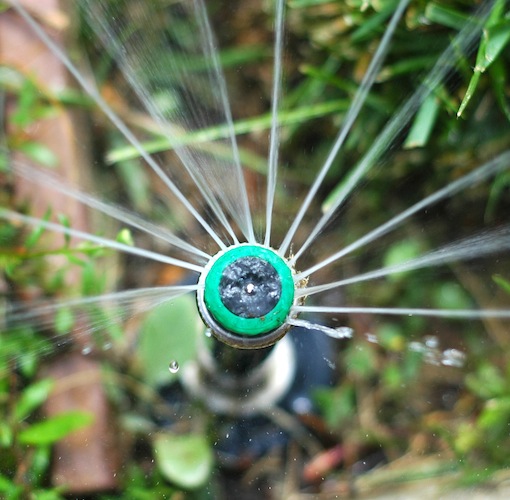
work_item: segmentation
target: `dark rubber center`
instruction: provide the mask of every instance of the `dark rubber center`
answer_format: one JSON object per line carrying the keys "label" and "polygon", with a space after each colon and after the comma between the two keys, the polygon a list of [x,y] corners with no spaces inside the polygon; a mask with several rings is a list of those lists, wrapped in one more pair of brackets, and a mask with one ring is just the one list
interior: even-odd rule
{"label": "dark rubber center", "polygon": [[259,257],[241,257],[225,268],[222,274],[220,284],[220,298],[225,307],[237,316],[244,318],[260,318],[274,309],[280,299],[282,290],[281,280],[275,268],[268,262]]}

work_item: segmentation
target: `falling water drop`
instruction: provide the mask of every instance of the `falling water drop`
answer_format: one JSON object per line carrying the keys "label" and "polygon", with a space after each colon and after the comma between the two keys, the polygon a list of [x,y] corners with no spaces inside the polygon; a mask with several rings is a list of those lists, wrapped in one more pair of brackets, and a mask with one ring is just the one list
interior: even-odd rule
{"label": "falling water drop", "polygon": [[81,351],[82,355],[86,356],[90,354],[92,351],[92,346],[88,345],[87,345],[83,347]]}
{"label": "falling water drop", "polygon": [[465,362],[466,357],[464,353],[456,349],[448,349],[443,352],[441,363],[446,366],[456,367],[459,368],[463,366]]}
{"label": "falling water drop", "polygon": [[112,343],[110,342],[105,342],[102,347],[103,350],[106,351],[110,350],[112,347]]}
{"label": "falling water drop", "polygon": [[326,362],[330,369],[331,368],[332,370],[336,369],[336,367],[335,363],[331,360],[324,356],[323,357],[324,361]]}
{"label": "falling water drop", "polygon": [[331,328],[332,332],[327,333],[330,337],[342,339],[340,338],[352,338],[354,332],[353,328],[347,327],[343,326],[345,327],[339,327],[332,329]]}
{"label": "falling water drop", "polygon": [[205,336],[209,338],[212,337],[212,333],[211,329],[207,328],[205,331]]}
{"label": "falling water drop", "polygon": [[437,337],[435,336],[429,336],[425,337],[425,346],[431,349],[436,349],[439,345],[439,341]]}
{"label": "falling water drop", "polygon": [[179,364],[176,360],[172,360],[169,364],[169,371],[174,374],[178,372],[180,367],[179,368]]}
{"label": "falling water drop", "polygon": [[376,335],[372,333],[366,333],[365,335],[368,342],[378,344],[378,339]]}

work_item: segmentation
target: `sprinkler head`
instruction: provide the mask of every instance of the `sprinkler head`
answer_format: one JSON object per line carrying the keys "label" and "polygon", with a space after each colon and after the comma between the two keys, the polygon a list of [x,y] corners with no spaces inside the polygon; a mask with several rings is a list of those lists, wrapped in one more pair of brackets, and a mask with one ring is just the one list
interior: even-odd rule
{"label": "sprinkler head", "polygon": [[294,301],[294,281],[292,271],[285,260],[270,248],[255,244],[240,244],[228,248],[215,255],[206,266],[200,277],[197,295],[198,308],[204,322],[217,339],[233,347],[245,349],[258,349],[272,345],[284,335],[291,328],[286,322]]}

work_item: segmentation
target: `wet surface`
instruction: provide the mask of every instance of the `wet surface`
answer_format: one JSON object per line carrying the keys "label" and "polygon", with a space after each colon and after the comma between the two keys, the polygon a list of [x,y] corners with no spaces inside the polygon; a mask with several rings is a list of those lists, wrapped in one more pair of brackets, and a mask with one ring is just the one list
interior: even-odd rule
{"label": "wet surface", "polygon": [[259,318],[272,311],[280,299],[282,290],[281,280],[275,268],[268,262],[257,257],[244,257],[237,260],[224,269],[220,283],[220,294],[221,300],[227,309],[237,316],[245,318]]}

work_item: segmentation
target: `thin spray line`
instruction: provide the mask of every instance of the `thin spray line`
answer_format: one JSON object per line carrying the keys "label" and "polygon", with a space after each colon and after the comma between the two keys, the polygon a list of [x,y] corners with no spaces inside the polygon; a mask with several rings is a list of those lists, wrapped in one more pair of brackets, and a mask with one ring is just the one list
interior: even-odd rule
{"label": "thin spray line", "polygon": [[240,156],[233,124],[233,119],[231,109],[227,98],[226,100],[227,92],[226,85],[216,47],[216,41],[207,16],[205,15],[206,9],[203,0],[195,0],[200,7],[195,11],[198,11],[200,20],[205,33],[209,48],[208,55],[210,56],[216,76],[221,88],[220,93],[224,111],[227,119],[227,124],[234,157],[234,163],[236,167],[236,173],[244,210],[246,228],[243,232],[250,243],[255,243],[256,239],[254,233],[253,223],[248,199],[248,195],[240,158]]}
{"label": "thin spray line", "polygon": [[106,247],[153,260],[187,269],[196,272],[201,273],[204,268],[200,266],[186,262],[154,252],[129,246],[109,239],[89,234],[85,232],[66,227],[62,225],[20,214],[10,210],[4,209],[0,209],[0,217],[8,220],[20,222],[36,227],[41,227],[67,235],[93,242]]}
{"label": "thin spray line", "polygon": [[[62,182],[55,176],[44,173],[28,165],[18,161],[11,161],[10,164],[13,173],[27,181],[32,182],[43,183],[64,195],[70,197],[119,221],[129,225],[185,251],[192,253],[204,259],[210,260],[211,256],[194,246],[186,242],[169,231],[147,221],[135,214],[112,204],[101,201],[89,195]],[[4,150],[0,146],[0,153]]]}
{"label": "thin spray line", "polygon": [[419,316],[457,319],[472,319],[495,318],[505,319],[510,318],[510,310],[496,309],[474,310],[468,310],[454,309],[450,310],[442,309],[406,308],[351,307],[334,307],[312,306],[294,306],[291,312],[300,313],[315,313],[338,314],[371,314]]}
{"label": "thin spray line", "polygon": [[282,60],[284,29],[284,0],[277,0],[276,9],[276,13],[275,30],[276,34],[274,48],[274,62],[273,77],[272,100],[272,115],[270,135],[270,142],[268,171],[266,205],[266,229],[264,241],[265,247],[270,245],[272,222],[272,213],[273,209],[277,178],[278,156],[280,138],[279,131],[279,122],[278,115],[282,83]]}
{"label": "thin spray line", "polygon": [[154,287],[141,288],[108,293],[99,295],[76,298],[65,300],[60,300],[54,303],[44,303],[41,305],[30,304],[30,309],[26,311],[14,308],[7,312],[7,320],[10,322],[19,322],[54,312],[62,308],[69,307],[69,308],[83,306],[112,302],[124,305],[133,302],[133,303],[149,299],[153,300],[156,299],[167,300],[176,296],[197,290],[197,285],[189,285],[185,286],[176,286]]}
{"label": "thin spray line", "polygon": [[454,262],[465,261],[505,251],[510,249],[510,225],[501,227],[494,231],[485,232],[472,237],[466,238],[415,258],[393,266],[386,267],[334,282],[307,288],[298,291],[298,295],[311,295],[332,289],[364,281],[375,279],[402,272],[448,264]]}

